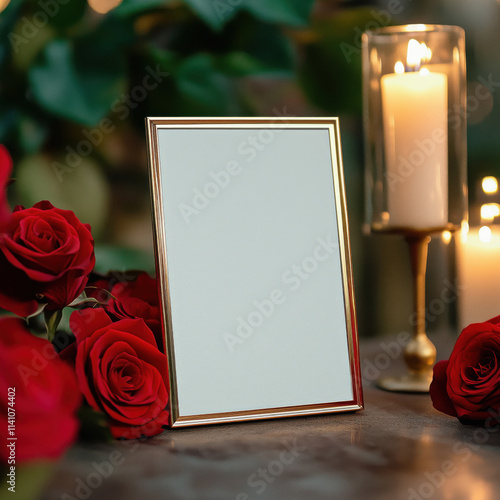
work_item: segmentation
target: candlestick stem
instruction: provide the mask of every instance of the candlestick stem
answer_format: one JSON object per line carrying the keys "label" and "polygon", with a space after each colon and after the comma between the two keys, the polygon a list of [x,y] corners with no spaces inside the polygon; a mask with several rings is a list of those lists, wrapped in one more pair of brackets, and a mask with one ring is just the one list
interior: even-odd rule
{"label": "candlestick stem", "polygon": [[405,237],[409,245],[413,280],[414,304],[416,319],[413,337],[406,347],[404,353],[404,358],[409,372],[401,377],[388,377],[380,379],[377,383],[381,388],[392,391],[405,392],[428,392],[430,383],[432,379],[432,368],[436,359],[436,349],[426,335],[425,326],[425,281],[428,247],[431,238],[427,235],[413,235]]}
{"label": "candlestick stem", "polygon": [[425,280],[427,263],[429,236],[406,236],[406,240],[409,246],[413,281],[414,307],[416,314],[415,334],[425,333]]}

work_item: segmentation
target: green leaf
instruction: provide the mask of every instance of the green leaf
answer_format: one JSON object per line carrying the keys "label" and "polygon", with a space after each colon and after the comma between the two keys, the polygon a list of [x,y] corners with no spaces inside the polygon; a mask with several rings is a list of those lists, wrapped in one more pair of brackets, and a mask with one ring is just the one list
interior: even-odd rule
{"label": "green leaf", "polygon": [[145,62],[149,62],[152,67],[154,67],[158,64],[160,65],[160,69],[163,71],[169,72],[173,70],[177,64],[179,59],[178,55],[172,52],[166,50],[160,49],[154,46],[147,46],[147,56]]}
{"label": "green leaf", "polygon": [[[106,296],[108,300],[112,299],[117,300],[117,299],[110,291],[100,287],[94,286],[87,286],[86,285],[85,290],[96,290],[98,293]],[[104,305],[107,303],[105,302],[100,302],[96,299],[94,299],[97,304]]]}
{"label": "green leaf", "polygon": [[103,303],[92,297],[87,297],[83,294],[82,294],[69,304],[67,305],[69,306],[66,307],[77,308],[82,305],[87,304],[93,304],[94,306],[99,305],[103,305]]}
{"label": "green leaf", "polygon": [[153,254],[141,250],[112,246],[95,245],[96,265],[94,271],[101,274],[106,274],[110,271],[118,271],[141,270],[154,275],[155,271],[155,262]]}
{"label": "green leaf", "polygon": [[110,17],[101,22],[97,29],[74,40],[55,39],[47,44],[36,64],[29,70],[29,81],[35,98],[41,106],[50,112],[68,119],[90,126],[94,125],[109,112],[114,101],[126,90],[127,76],[127,67],[124,47],[133,40],[133,32],[131,24],[120,21]]}
{"label": "green leaf", "polygon": [[[52,11],[47,10],[49,14],[51,13],[54,15],[49,15],[50,23],[53,26],[58,29],[67,29],[82,20],[88,9],[88,5],[87,0],[73,0],[63,5],[61,1],[56,0],[52,5]],[[35,5],[39,8],[39,2]]]}
{"label": "green leaf", "polygon": [[[116,81],[114,76],[83,71],[76,63],[73,49],[68,40],[55,40],[47,45],[44,51],[44,61],[33,67],[28,74],[34,96],[41,106],[50,112],[68,119],[92,126],[108,113],[111,106],[112,98],[108,97],[108,89],[120,85],[124,89],[123,82]],[[88,84],[93,88],[87,90]]]}
{"label": "green leaf", "polygon": [[254,15],[258,18],[266,22],[282,24],[293,26],[303,26],[308,24],[310,15],[315,0],[242,0],[243,8]]}
{"label": "green leaf", "polygon": [[182,114],[207,116],[228,115],[237,113],[237,105],[230,82],[226,76],[216,70],[213,58],[207,54],[197,54],[187,59],[180,64],[175,73],[176,84],[179,90],[181,98],[180,107]]}
{"label": "green leaf", "polygon": [[27,19],[24,15],[21,21],[15,27],[11,34],[13,42],[12,46],[13,48],[12,61],[14,67],[23,73],[27,72],[48,42],[55,38],[55,32],[52,26],[48,24],[42,27],[36,31],[36,35],[32,38],[27,38],[22,35],[23,30],[25,26],[23,21]]}
{"label": "green leaf", "polygon": [[120,5],[113,10],[113,14],[120,16],[126,16],[138,14],[149,10],[153,10],[159,8],[172,4],[174,0],[124,0]]}
{"label": "green leaf", "polygon": [[370,9],[365,8],[343,10],[328,17],[323,17],[311,25],[313,42],[306,44],[303,49],[303,56],[299,73],[299,79],[306,94],[313,104],[331,113],[344,113],[357,114],[361,113],[361,50],[360,35],[369,21],[373,19]]}
{"label": "green leaf", "polygon": [[241,19],[241,23],[238,27],[238,31],[237,36],[232,45],[234,50],[241,51],[247,53],[261,64],[268,67],[269,71],[281,76],[291,76],[294,68],[294,51],[290,40],[281,31],[272,25],[258,21],[248,16],[248,19]]}
{"label": "green leaf", "polygon": [[218,31],[242,9],[247,11],[256,17],[266,22],[281,24],[292,26],[305,26],[308,22],[314,0],[213,0],[184,0],[196,14],[213,29]]}
{"label": "green leaf", "polygon": [[[219,31],[227,21],[228,22],[232,18],[241,7],[241,5],[233,0],[230,2],[227,0],[184,0],[195,13],[207,24],[215,31]],[[234,6],[230,4],[238,4]]]}
{"label": "green leaf", "polygon": [[62,317],[62,310],[50,311],[44,310],[44,316],[47,333],[49,342],[53,340]]}
{"label": "green leaf", "polygon": [[30,315],[26,317],[26,320],[30,320],[30,319],[34,318],[40,314],[44,311],[47,305],[47,303],[39,303],[36,311]]}
{"label": "green leaf", "polygon": [[222,72],[229,75],[239,77],[266,73],[274,70],[274,68],[270,68],[269,66],[264,64],[245,52],[237,51],[226,54],[217,59],[217,68]]}

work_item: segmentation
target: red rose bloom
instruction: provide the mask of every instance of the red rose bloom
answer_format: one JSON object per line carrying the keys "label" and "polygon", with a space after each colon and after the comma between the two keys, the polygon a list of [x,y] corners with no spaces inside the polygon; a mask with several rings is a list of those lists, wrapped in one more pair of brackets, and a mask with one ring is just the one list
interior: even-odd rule
{"label": "red rose bloom", "polygon": [[156,279],[152,278],[146,273],[142,272],[138,276],[136,280],[131,282],[127,281],[119,282],[111,288],[111,297],[106,308],[108,312],[118,319],[135,318],[142,318],[155,335],[159,349],[164,352],[163,336],[161,327],[159,302]]}
{"label": "red rose bloom", "polygon": [[62,309],[81,294],[87,282],[88,276],[95,264],[94,243],[89,225],[82,224],[72,211],[55,208],[47,201],[42,201],[27,209],[18,209],[10,216],[5,232],[0,235],[0,274],[2,278],[0,285],[0,307],[23,317],[31,315],[38,309],[39,303],[47,303],[46,310]]}
{"label": "red rose bloom", "polygon": [[481,423],[498,413],[500,406],[500,316],[483,323],[471,324],[463,330],[456,343],[449,360],[438,362],[434,368],[434,376],[430,388],[430,394],[434,407],[438,410],[467,422],[474,421]]}
{"label": "red rose bloom", "polygon": [[113,437],[137,438],[142,435],[151,436],[161,433],[163,426],[168,424],[169,413],[166,408],[168,400],[167,381],[167,357],[158,350],[153,333],[141,319],[126,319],[113,323],[103,309],[86,309],[72,313],[70,320],[71,328],[76,337],[76,351],[75,368],[80,388],[90,406],[107,414]]}
{"label": "red rose bloom", "polygon": [[132,318],[143,319],[154,334],[157,341],[158,348],[163,352],[165,351],[157,286],[157,280],[149,276],[145,271],[129,271],[124,273],[118,272],[112,272],[105,276],[91,275],[89,282],[92,287],[87,288],[87,295],[97,299],[100,303],[104,303],[104,308],[113,320]]}
{"label": "red rose bloom", "polygon": [[[13,459],[18,463],[41,458],[58,458],[76,439],[79,423],[74,414],[81,404],[81,397],[74,372],[67,364],[58,359],[56,351],[50,342],[33,336],[25,327],[22,320],[14,318],[1,318],[0,323],[0,439],[0,461],[7,464]],[[15,446],[9,446],[9,437],[16,437]],[[9,428],[9,416],[13,417],[14,428]],[[10,435],[9,430],[15,434]]]}
{"label": "red rose bloom", "polygon": [[11,211],[8,204],[7,199],[6,188],[9,182],[12,169],[12,160],[6,148],[0,143],[0,231],[4,229]]}

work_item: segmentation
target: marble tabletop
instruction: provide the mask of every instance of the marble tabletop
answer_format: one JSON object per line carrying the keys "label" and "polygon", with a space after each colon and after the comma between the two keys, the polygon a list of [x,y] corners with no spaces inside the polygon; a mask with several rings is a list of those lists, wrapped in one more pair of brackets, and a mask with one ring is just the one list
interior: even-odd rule
{"label": "marble tabletop", "polygon": [[[142,441],[119,441],[109,444],[78,444],[56,466],[52,477],[41,494],[41,500],[93,499],[148,500],[278,500],[355,499],[386,500],[409,499],[491,500],[500,497],[500,431],[465,426],[433,409],[428,395],[400,394],[381,391],[373,385],[375,355],[382,351],[381,342],[362,343],[361,357],[364,374],[365,410],[356,413],[168,430],[158,437]],[[390,370],[400,370],[400,361],[390,358]]]}

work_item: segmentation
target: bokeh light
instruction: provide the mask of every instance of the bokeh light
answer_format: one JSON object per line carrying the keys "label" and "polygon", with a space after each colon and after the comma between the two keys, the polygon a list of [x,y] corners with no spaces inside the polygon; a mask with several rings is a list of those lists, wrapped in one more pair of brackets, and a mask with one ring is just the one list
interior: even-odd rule
{"label": "bokeh light", "polygon": [[10,0],[0,0],[0,12],[1,12],[7,7],[10,2]]}
{"label": "bokeh light", "polygon": [[486,204],[481,205],[481,218],[485,220],[492,220],[496,217],[500,215],[500,205],[496,203],[490,203]]}
{"label": "bokeh light", "polygon": [[498,190],[498,182],[496,178],[492,176],[487,176],[483,178],[482,183],[482,188],[485,193],[489,194],[493,194],[497,192]]}
{"label": "bokeh light", "polygon": [[487,226],[482,226],[479,230],[479,238],[481,242],[485,243],[489,243],[491,240],[492,236],[491,229]]}
{"label": "bokeh light", "polygon": [[107,13],[121,4],[123,0],[88,0],[88,3],[91,8],[98,13],[103,14]]}

